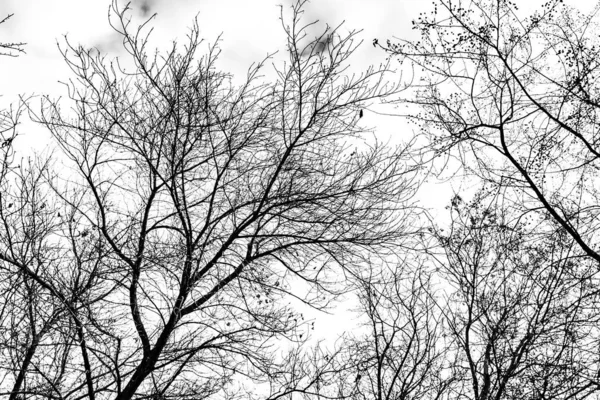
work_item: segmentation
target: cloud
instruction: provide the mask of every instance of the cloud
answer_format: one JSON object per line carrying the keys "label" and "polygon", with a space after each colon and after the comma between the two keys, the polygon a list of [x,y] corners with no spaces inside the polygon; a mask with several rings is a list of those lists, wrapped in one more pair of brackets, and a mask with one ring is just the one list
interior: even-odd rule
{"label": "cloud", "polygon": [[109,54],[116,55],[122,53],[123,49],[122,43],[123,39],[119,33],[112,31],[110,34],[95,42],[92,47],[97,49],[101,54]]}
{"label": "cloud", "polygon": [[135,0],[133,3],[134,9],[136,9],[142,17],[148,17],[153,14],[156,10],[157,5],[156,3],[161,0]]}
{"label": "cloud", "polygon": [[142,14],[142,16],[147,16],[151,13],[153,4],[152,3],[151,1],[147,0],[143,0],[140,5],[140,10]]}

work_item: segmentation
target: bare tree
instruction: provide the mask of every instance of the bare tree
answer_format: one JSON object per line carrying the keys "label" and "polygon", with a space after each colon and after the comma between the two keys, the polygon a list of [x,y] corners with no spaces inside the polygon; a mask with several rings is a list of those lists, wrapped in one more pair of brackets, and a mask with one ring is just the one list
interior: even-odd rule
{"label": "bare tree", "polygon": [[352,354],[350,364],[354,366],[351,389],[349,396],[353,399],[401,400],[406,399],[440,398],[450,382],[444,376],[446,364],[446,350],[442,320],[435,298],[434,287],[431,281],[431,273],[420,263],[406,254],[402,263],[393,263],[393,268],[384,268],[382,273],[374,274],[368,278],[360,281],[359,297],[360,301],[359,313],[366,317],[365,333],[352,339],[348,345]]}
{"label": "bare tree", "polygon": [[598,288],[599,273],[593,259],[584,257],[576,243],[566,232],[540,233],[539,224],[530,224],[527,217],[517,211],[497,192],[479,191],[472,202],[467,203],[458,196],[453,199],[451,207],[452,221],[448,232],[437,231],[436,236],[445,252],[439,263],[440,274],[448,284],[446,300],[441,305],[446,334],[450,339],[447,348],[453,379],[447,390],[448,398],[499,399],[552,399],[589,398],[600,390],[597,378],[599,361],[596,349],[600,338],[600,292]]}
{"label": "bare tree", "polygon": [[600,46],[594,33],[598,26],[598,7],[586,15],[568,7],[558,0],[548,2],[530,16],[523,16],[516,3],[505,0],[474,0],[460,3],[442,0],[435,3],[434,10],[414,21],[414,28],[422,34],[419,41],[389,41],[383,48],[415,67],[418,80],[413,81],[414,93],[406,101],[422,106],[422,113],[412,115],[429,137],[430,148],[436,156],[456,158],[465,170],[498,187],[511,188],[506,194],[528,210],[548,214],[556,224],[555,229],[564,230],[590,259],[600,262],[598,250],[598,139],[598,65]]}
{"label": "bare tree", "polygon": [[384,46],[375,42],[415,71],[411,95],[401,101],[419,106],[419,112],[410,115],[427,139],[425,148],[446,169],[457,168],[485,184],[470,202],[455,195],[450,206],[452,215],[449,232],[435,231],[435,236],[445,253],[439,258],[440,276],[449,286],[447,299],[440,303],[451,344],[447,351],[454,379],[447,392],[448,398],[498,399],[563,399],[596,397],[598,390],[598,271],[598,152],[597,103],[598,43],[595,34],[598,6],[587,16],[556,1],[548,1],[530,16],[523,16],[516,3],[504,0],[477,0],[462,2],[439,0],[430,13],[423,14],[412,23],[421,36],[418,41],[389,40]]}
{"label": "bare tree", "polygon": [[[56,331],[58,325],[65,322],[65,313],[72,310],[70,290],[64,291],[66,282],[47,279],[57,265],[54,261],[64,249],[54,245],[52,237],[60,231],[55,204],[48,204],[46,196],[50,190],[45,176],[50,164],[42,157],[18,161],[13,142],[18,136],[17,128],[27,101],[22,99],[17,107],[12,105],[0,112],[0,316],[0,357],[2,361],[0,368],[1,395],[12,400],[28,395],[46,396],[52,383],[45,367],[50,359],[56,358],[54,363],[59,363],[64,346],[55,341],[60,334]],[[24,43],[2,42],[0,46],[0,55],[14,57],[24,52]],[[61,264],[63,277],[69,276],[68,265]],[[14,15],[9,14],[0,23],[4,23]],[[78,289],[82,295],[87,291],[83,286]]]}
{"label": "bare tree", "polygon": [[286,354],[284,362],[277,365],[277,371],[271,374],[271,388],[270,395],[265,399],[270,400],[294,398],[311,399],[346,399],[352,391],[354,385],[351,379],[355,374],[355,369],[352,360],[352,353],[348,351],[347,336],[342,336],[329,348],[321,341],[310,351],[304,348],[298,347]]}
{"label": "bare tree", "polygon": [[[62,385],[68,358],[82,357],[84,364],[88,365],[89,351],[83,337],[87,325],[92,326],[95,321],[88,318],[86,310],[95,303],[97,296],[101,297],[114,288],[93,284],[98,275],[105,271],[104,258],[94,241],[87,240],[83,241],[76,229],[77,220],[72,208],[55,197],[49,181],[50,164],[41,157],[22,161],[18,166],[9,157],[5,157],[0,182],[2,193],[0,201],[0,273],[2,277],[2,311],[1,316],[3,340],[1,373],[4,388],[10,389],[2,394],[13,400],[27,395],[53,397],[56,387]],[[76,373],[83,377],[85,369]],[[3,151],[14,153],[7,146]]]}
{"label": "bare tree", "polygon": [[[245,83],[235,86],[228,75],[215,68],[219,47],[213,46],[201,57],[198,27],[194,25],[182,50],[175,45],[165,54],[148,54],[148,24],[132,31],[127,10],[113,5],[114,29],[119,33],[134,68],[126,71],[94,50],[68,45],[63,54],[75,77],[68,84],[68,100],[44,100],[37,120],[49,129],[65,160],[59,174],[42,162],[15,174],[27,184],[3,181],[20,206],[5,214],[0,252],[3,268],[12,280],[6,281],[7,293],[15,288],[5,320],[23,319],[24,325],[12,324],[20,334],[3,358],[20,361],[13,371],[12,398],[101,399],[182,399],[251,397],[246,385],[271,385],[272,399],[298,392],[320,396],[323,378],[346,370],[337,360],[302,356],[298,348],[281,357],[279,350],[304,344],[310,328],[294,310],[294,302],[302,302],[316,309],[326,308],[335,295],[347,289],[346,278],[367,273],[366,254],[375,251],[383,258],[409,231],[415,172],[406,167],[404,149],[386,147],[363,134],[370,131],[358,124],[360,111],[399,89],[386,81],[387,65],[355,75],[347,75],[348,60],[356,48],[355,35],[328,30],[322,35],[337,38],[315,51],[323,38],[307,39],[301,1],[293,6],[289,25],[282,21],[287,40],[287,62],[276,68],[273,82],[263,77],[264,61],[250,68]],[[11,209],[3,196],[2,211]],[[310,376],[298,380],[293,371]]]}

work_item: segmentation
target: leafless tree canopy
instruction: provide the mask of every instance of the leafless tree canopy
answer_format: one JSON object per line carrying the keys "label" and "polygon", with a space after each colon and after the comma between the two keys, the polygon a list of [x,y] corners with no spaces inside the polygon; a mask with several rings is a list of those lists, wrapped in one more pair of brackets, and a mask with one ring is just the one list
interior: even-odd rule
{"label": "leafless tree canopy", "polygon": [[[99,51],[65,42],[60,48],[71,73],[62,99],[40,96],[0,114],[0,395],[9,399],[200,399],[497,400],[596,399],[600,392],[600,253],[598,249],[599,77],[598,7],[587,14],[553,0],[527,15],[509,0],[439,1],[412,22],[419,39],[374,39],[385,63],[354,73],[351,57],[359,45],[358,32],[327,28],[316,37],[308,36],[314,22],[303,19],[304,0],[280,11],[285,50],[251,66],[243,80],[219,69],[220,43],[206,44],[194,23],[185,41],[161,52],[151,48],[152,18],[137,28],[131,21],[132,9],[112,3],[110,22],[122,41],[125,57],[110,59]],[[396,147],[367,125],[382,101],[409,107],[407,117],[417,129],[413,138]],[[19,119],[27,108],[30,118],[52,134],[51,155],[19,156],[14,146]],[[314,341],[315,321],[305,313],[336,312],[339,298],[352,303],[355,330]],[[465,190],[447,198],[420,191],[422,179],[440,177]],[[420,196],[437,196],[446,209],[430,213],[419,208]],[[6,56],[20,53],[22,44],[0,44]]]}
{"label": "leafless tree canopy", "polygon": [[448,227],[441,223],[431,229],[438,250],[431,250],[440,280],[446,288],[438,296],[446,334],[451,340],[446,355],[448,384],[445,389],[447,398],[500,399],[518,398],[541,399],[596,398],[598,390],[598,274],[600,258],[598,251],[598,150],[597,105],[598,43],[595,35],[598,7],[586,16],[558,1],[548,1],[531,15],[524,14],[517,3],[503,0],[477,0],[462,2],[437,1],[431,12],[421,14],[412,24],[421,37],[416,41],[388,40],[386,44],[374,42],[413,73],[410,89],[399,101],[416,106],[408,117],[416,123],[425,145],[421,150],[430,156],[438,173],[464,174],[481,189],[465,199],[458,193],[448,205],[451,221]]}
{"label": "leafless tree canopy", "polygon": [[10,398],[93,399],[247,397],[252,386],[266,383],[274,399],[291,392],[318,392],[319,380],[290,378],[290,368],[328,375],[327,368],[345,369],[338,363],[313,361],[293,348],[306,340],[310,326],[293,308],[298,301],[320,310],[348,287],[347,278],[361,275],[366,252],[383,255],[411,229],[405,209],[414,191],[412,171],[405,165],[403,149],[387,147],[363,134],[357,113],[376,100],[394,94],[398,88],[386,79],[387,66],[369,69],[358,75],[347,75],[348,58],[357,46],[352,32],[333,41],[322,52],[313,50],[322,38],[308,39],[300,2],[282,17],[288,61],[275,67],[273,80],[263,76],[266,60],[251,67],[243,84],[234,86],[229,75],[215,68],[219,45],[204,45],[194,24],[184,45],[156,55],[147,50],[148,28],[131,29],[127,10],[113,6],[114,29],[120,34],[132,68],[128,70],[92,50],[69,45],[62,52],[73,73],[66,100],[43,99],[41,112],[33,110],[34,118],[49,130],[61,153],[60,162],[5,163],[2,180],[0,256],[2,260],[7,347],[2,355],[2,378]]}

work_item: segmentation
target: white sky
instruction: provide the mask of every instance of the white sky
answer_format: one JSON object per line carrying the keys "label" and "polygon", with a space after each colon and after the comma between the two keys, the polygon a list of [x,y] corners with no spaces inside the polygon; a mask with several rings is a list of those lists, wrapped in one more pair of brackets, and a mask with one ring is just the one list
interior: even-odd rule
{"label": "white sky", "polygon": [[[70,73],[57,48],[57,43],[63,47],[65,33],[73,45],[81,44],[87,47],[96,47],[114,56],[119,56],[119,41],[109,26],[107,13],[112,0],[0,0],[0,18],[14,12],[14,17],[0,27],[0,42],[26,42],[26,53],[17,58],[0,57],[0,105],[4,106],[17,100],[19,94],[50,94],[53,98],[66,94],[66,89],[58,82],[68,80]],[[193,20],[197,14],[201,33],[207,42],[212,42],[223,32],[221,67],[233,73],[244,73],[251,63],[263,59],[267,54],[283,48],[285,37],[281,28],[279,3],[288,11],[292,0],[134,0],[132,4],[134,24],[157,12],[153,37],[155,43],[163,48],[178,37],[182,42]],[[419,12],[430,8],[432,2],[425,0],[312,0],[305,8],[305,21],[320,20],[320,25],[314,28],[314,35],[327,24],[335,26],[345,20],[343,30],[362,29],[360,37],[365,42],[354,55],[353,62],[354,67],[364,67],[371,63],[379,64],[386,55],[370,46],[373,38],[384,40],[393,36],[407,38],[412,35],[411,20],[417,17]],[[48,134],[41,128],[25,123],[16,144],[19,149],[42,149],[48,141]],[[402,119],[373,116],[378,120],[372,122],[365,118],[367,124],[376,125],[383,141],[393,135],[411,135],[409,127]],[[437,186],[422,194],[427,198],[436,198],[444,204],[448,202],[453,190],[447,186]],[[328,325],[343,329],[354,324],[346,314],[327,317]],[[531,1],[517,0],[518,4],[531,5]]]}
{"label": "white sky", "polygon": [[[14,17],[0,27],[0,42],[25,42],[27,54],[14,58],[0,57],[0,107],[17,100],[19,94],[48,94],[55,98],[66,94],[66,88],[58,82],[68,80],[70,73],[56,45],[65,46],[65,34],[73,45],[81,44],[87,47],[96,47],[112,56],[120,55],[119,39],[108,24],[108,10],[112,0],[0,0],[0,18],[14,12]],[[211,44],[222,32],[220,67],[229,72],[243,75],[252,62],[260,61],[269,53],[282,49],[285,41],[279,18],[281,4],[288,12],[293,0],[132,0],[133,26],[155,13],[153,43],[164,50],[176,38],[183,42],[196,14],[202,35]],[[305,6],[305,21],[321,20],[311,33],[315,35],[321,32],[326,23],[334,27],[345,20],[343,30],[362,29],[360,37],[364,42],[352,59],[353,67],[360,69],[370,64],[379,64],[385,57],[384,53],[373,48],[370,43],[374,37],[383,40],[395,37],[409,38],[413,33],[411,21],[422,11],[430,11],[431,0],[312,0]],[[365,118],[365,124],[377,125],[379,138],[411,137],[411,128],[401,118]],[[15,142],[17,149],[35,148],[39,150],[47,143],[48,135],[39,127],[23,124],[20,137]],[[516,0],[521,8],[532,9],[543,0]],[[589,9],[594,0],[570,0],[571,4]],[[117,0],[123,5],[126,0]]]}
{"label": "white sky", "polygon": [[[97,48],[113,56],[121,55],[120,40],[108,25],[108,10],[112,0],[0,0],[0,16],[15,13],[7,23],[0,25],[0,42],[26,42],[25,54],[15,58],[0,57],[0,106],[17,101],[20,94],[48,94],[52,97],[66,96],[66,88],[58,82],[68,80],[70,73],[56,45],[64,47],[66,34],[71,44]],[[183,42],[196,14],[202,37],[210,44],[222,33],[220,65],[224,70],[237,74],[244,74],[251,63],[262,60],[268,53],[283,49],[285,38],[279,18],[281,4],[288,16],[292,0],[133,0],[132,5],[133,26],[157,12],[154,22],[153,44],[165,50],[176,38]],[[378,64],[384,60],[385,54],[374,49],[371,43],[374,38],[384,39],[410,34],[410,20],[418,6],[427,7],[431,3],[414,0],[313,0],[305,6],[305,21],[321,20],[310,33],[317,36],[327,24],[336,26],[345,20],[342,32],[354,29],[363,31],[359,38],[365,42],[354,55],[353,68],[363,68],[370,64]],[[15,142],[15,147],[25,155],[31,154],[31,150],[43,151],[49,142],[49,134],[41,127],[25,121],[20,128],[20,135]],[[331,336],[331,326],[340,333],[357,325],[347,313],[337,313],[332,316],[317,317],[315,336]],[[410,132],[400,120],[375,116],[365,119],[369,125],[376,125],[384,139],[403,130],[410,138]]]}
{"label": "white sky", "polygon": [[[0,0],[0,16],[15,14],[10,20],[0,26],[0,42],[25,42],[26,53],[17,58],[0,57],[0,106],[4,107],[17,101],[19,95],[48,94],[52,97],[66,96],[66,88],[58,82],[67,80],[71,74],[57,47],[65,48],[65,34],[71,44],[97,48],[111,56],[123,55],[119,37],[108,24],[108,10],[112,0]],[[285,37],[279,18],[281,4],[287,16],[294,0],[132,0],[133,28],[156,12],[151,44],[166,50],[174,39],[183,42],[193,20],[197,16],[201,33],[208,47],[222,33],[220,68],[237,75],[243,75],[251,64],[261,60],[269,53],[284,49]],[[385,39],[413,35],[411,20],[422,9],[430,8],[430,1],[408,0],[312,0],[305,5],[304,22],[319,20],[309,33],[316,36],[321,33],[326,24],[336,26],[345,21],[341,31],[363,30],[359,36],[364,42],[351,59],[353,68],[359,70],[384,61],[385,54],[371,45],[373,38]],[[408,138],[413,134],[401,118],[389,118],[367,114],[364,120],[368,126],[377,126],[378,138],[385,141],[389,138]],[[14,144],[18,151],[44,150],[49,140],[49,134],[41,127],[28,123],[24,117],[20,130],[20,135]],[[286,52],[281,50],[278,56],[283,57]],[[125,0],[119,0],[119,4],[125,4]]]}
{"label": "white sky", "polygon": [[[63,46],[65,33],[72,43],[93,47],[118,55],[118,40],[108,24],[107,13],[111,0],[0,0],[0,14],[15,13],[14,17],[8,22],[0,26],[0,37],[2,41],[25,41],[27,54],[15,59],[2,59],[0,66],[0,87],[5,97],[18,93],[29,92],[59,92],[57,81],[66,77],[68,72],[57,48],[57,42]],[[232,72],[245,71],[252,61],[258,61],[268,53],[281,48],[285,41],[279,19],[279,3],[288,10],[292,0],[134,0],[132,4],[132,14],[138,21],[156,12],[154,39],[167,44],[174,39],[183,38],[194,17],[198,15],[202,36],[212,43],[219,33],[223,33],[223,51],[222,64]],[[355,63],[360,60],[378,62],[385,56],[370,45],[371,40],[376,37],[405,36],[410,30],[410,21],[407,10],[412,14],[416,5],[429,2],[410,0],[314,0],[306,6],[306,21],[319,19],[323,24],[336,25],[345,20],[345,29],[363,29],[365,44],[356,55]]]}

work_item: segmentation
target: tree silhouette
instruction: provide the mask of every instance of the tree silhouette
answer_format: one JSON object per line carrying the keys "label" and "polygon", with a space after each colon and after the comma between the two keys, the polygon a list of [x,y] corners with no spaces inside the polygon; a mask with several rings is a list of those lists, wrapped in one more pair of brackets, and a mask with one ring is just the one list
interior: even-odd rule
{"label": "tree silhouette", "polygon": [[528,209],[536,213],[540,206],[556,224],[556,229],[563,230],[574,239],[586,256],[600,262],[596,244],[598,240],[597,179],[598,158],[597,103],[598,43],[593,34],[597,26],[596,12],[584,15],[556,0],[548,2],[530,16],[522,16],[516,4],[505,0],[479,0],[461,4],[440,0],[430,14],[425,13],[414,22],[414,28],[421,33],[421,41],[388,42],[384,49],[406,61],[420,67],[413,86],[414,90],[404,101],[421,106],[422,112],[411,115],[429,138],[429,148],[435,156],[456,157],[466,171],[498,187],[511,188],[507,195],[515,198]]}
{"label": "tree silhouette", "polygon": [[359,315],[364,315],[366,332],[351,338],[348,344],[350,355],[348,364],[353,366],[355,373],[354,384],[348,392],[349,397],[353,399],[376,399],[381,400],[435,398],[443,394],[449,383],[442,374],[446,363],[444,331],[431,279],[431,272],[427,271],[421,263],[406,256],[400,265],[394,263],[383,268],[373,268],[373,275],[359,282],[360,287],[359,296],[360,302]]}
{"label": "tree silhouette", "polygon": [[468,176],[470,186],[484,186],[475,196],[454,197],[449,207],[453,213],[449,231],[435,230],[437,241],[445,253],[437,256],[442,280],[452,287],[446,300],[440,303],[453,342],[448,351],[455,380],[446,393],[449,398],[500,399],[516,398],[545,399],[587,398],[598,394],[598,360],[593,349],[598,339],[598,306],[597,289],[598,267],[598,156],[597,101],[598,41],[594,35],[597,25],[597,9],[585,15],[557,1],[548,1],[531,15],[524,15],[516,3],[504,0],[474,0],[460,3],[442,0],[435,2],[431,12],[421,14],[412,24],[421,37],[417,40],[374,41],[374,45],[382,48],[405,65],[412,91],[398,101],[411,105],[408,117],[418,124],[424,152],[432,158],[435,172]]}
{"label": "tree silhouette", "polygon": [[[16,382],[10,395],[60,399],[205,398],[249,398],[246,384],[269,387],[272,399],[298,392],[307,395],[321,392],[328,377],[346,370],[337,357],[320,359],[321,349],[304,355],[300,346],[308,340],[308,324],[293,308],[297,301],[319,310],[348,288],[346,277],[365,274],[367,253],[376,251],[382,258],[409,232],[411,214],[408,202],[415,190],[415,172],[406,166],[404,148],[390,148],[370,139],[357,124],[357,113],[379,99],[396,93],[399,87],[386,83],[387,65],[369,69],[357,76],[344,73],[356,45],[354,31],[330,43],[326,52],[312,52],[319,40],[306,42],[301,0],[292,7],[290,20],[281,16],[287,43],[287,61],[276,69],[272,82],[263,77],[264,61],[249,68],[245,83],[234,85],[230,76],[215,67],[220,50],[215,44],[200,56],[199,27],[194,24],[185,45],[154,56],[148,50],[148,22],[135,31],[130,26],[129,9],[112,5],[114,29],[120,34],[133,69],[120,68],[124,60],[107,61],[99,52],[68,44],[62,55],[73,72],[66,101],[44,99],[36,120],[48,128],[63,157],[60,174],[38,157],[30,165],[13,166],[4,181],[0,256],[6,277],[7,298],[4,324],[18,333],[3,354],[6,381]],[[311,375],[298,378],[294,371]]]}
{"label": "tree silhouette", "polygon": [[451,207],[451,222],[449,231],[436,231],[435,235],[446,256],[439,260],[440,275],[447,283],[445,301],[440,303],[449,343],[447,349],[453,380],[446,390],[452,398],[463,396],[480,400],[518,398],[530,399],[545,398],[561,399],[589,397],[598,391],[595,377],[598,372],[598,358],[594,351],[598,337],[600,294],[595,283],[600,275],[592,259],[582,259],[580,250],[574,240],[563,232],[540,233],[539,225],[524,223],[523,217],[500,192],[484,190],[478,192],[472,202],[467,203],[456,197]]}

